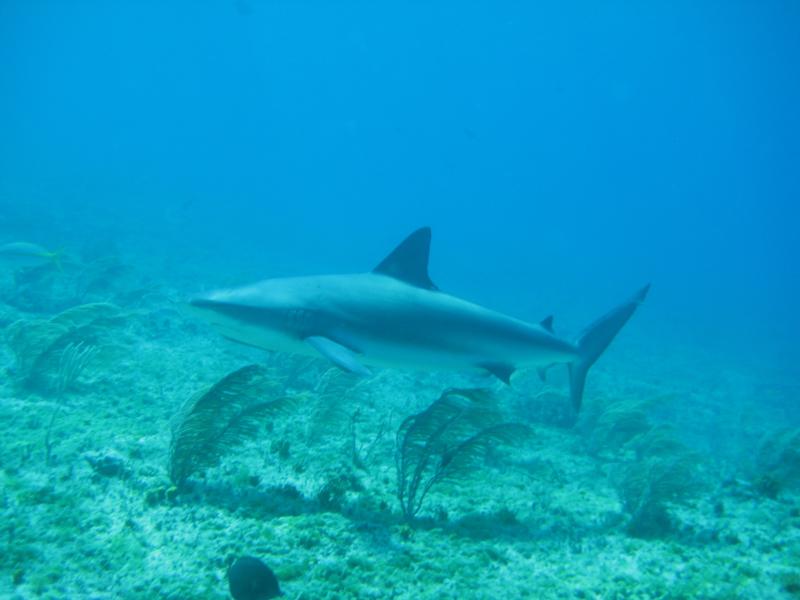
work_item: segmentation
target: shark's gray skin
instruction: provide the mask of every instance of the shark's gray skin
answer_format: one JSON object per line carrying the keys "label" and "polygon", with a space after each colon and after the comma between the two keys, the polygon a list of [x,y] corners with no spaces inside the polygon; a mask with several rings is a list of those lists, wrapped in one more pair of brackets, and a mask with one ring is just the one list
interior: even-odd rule
{"label": "shark's gray skin", "polygon": [[189,302],[192,310],[206,319],[223,335],[238,342],[270,350],[312,355],[322,355],[341,368],[359,374],[370,374],[366,365],[430,369],[481,370],[490,372],[508,384],[514,371],[521,368],[538,368],[541,375],[551,365],[563,363],[569,367],[572,404],[579,411],[587,371],[646,297],[649,286],[645,286],[629,300],[608,313],[587,328],[573,342],[554,335],[551,316],[537,324],[531,324],[482,307],[439,291],[427,275],[431,233],[428,227],[414,232],[370,273],[269,279],[249,286],[212,292]]}

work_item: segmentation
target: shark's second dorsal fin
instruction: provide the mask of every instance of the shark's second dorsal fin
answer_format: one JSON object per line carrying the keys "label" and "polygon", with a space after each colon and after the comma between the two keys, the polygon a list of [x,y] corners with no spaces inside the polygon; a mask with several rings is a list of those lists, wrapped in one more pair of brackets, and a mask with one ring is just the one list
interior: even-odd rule
{"label": "shark's second dorsal fin", "polygon": [[431,290],[438,290],[437,286],[432,282],[428,274],[428,268],[431,234],[431,230],[428,226],[417,230],[410,235],[398,246],[375,268],[373,272],[392,277],[415,286]]}

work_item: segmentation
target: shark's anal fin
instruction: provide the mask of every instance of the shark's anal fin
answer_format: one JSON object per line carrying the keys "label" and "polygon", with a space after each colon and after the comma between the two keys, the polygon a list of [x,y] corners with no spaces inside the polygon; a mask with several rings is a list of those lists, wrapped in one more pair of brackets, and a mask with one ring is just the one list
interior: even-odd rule
{"label": "shark's anal fin", "polygon": [[326,337],[318,336],[310,336],[305,339],[314,349],[341,369],[363,376],[368,376],[372,374],[369,369],[359,362],[355,355],[351,350],[340,344]]}
{"label": "shark's anal fin", "polygon": [[483,363],[478,365],[508,385],[511,385],[511,378],[516,368],[512,365],[501,363]]}
{"label": "shark's anal fin", "polygon": [[431,237],[431,230],[427,227],[423,227],[412,233],[383,260],[373,271],[405,282],[411,285],[431,290],[438,290],[437,286],[432,282],[428,274],[428,268]]}

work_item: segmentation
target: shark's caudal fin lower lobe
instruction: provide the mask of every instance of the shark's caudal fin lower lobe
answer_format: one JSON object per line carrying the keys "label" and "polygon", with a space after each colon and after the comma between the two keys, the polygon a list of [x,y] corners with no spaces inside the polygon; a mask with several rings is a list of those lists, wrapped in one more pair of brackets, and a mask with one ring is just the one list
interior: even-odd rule
{"label": "shark's caudal fin lower lobe", "polygon": [[636,293],[632,298],[608,312],[586,328],[578,337],[577,344],[579,351],[579,359],[569,365],[570,397],[576,413],[580,410],[587,372],[594,363],[608,346],[635,311],[638,306],[645,298],[650,288],[649,283]]}

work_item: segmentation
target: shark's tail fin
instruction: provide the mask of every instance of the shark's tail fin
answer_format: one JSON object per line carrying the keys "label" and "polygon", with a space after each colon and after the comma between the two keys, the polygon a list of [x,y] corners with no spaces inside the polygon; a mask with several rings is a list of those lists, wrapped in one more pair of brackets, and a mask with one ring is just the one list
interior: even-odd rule
{"label": "shark's tail fin", "polygon": [[645,299],[650,287],[649,283],[641,289],[630,299],[607,313],[583,330],[576,342],[579,350],[579,358],[574,362],[569,364],[570,397],[576,412],[580,410],[587,372],[633,314],[638,306]]}

